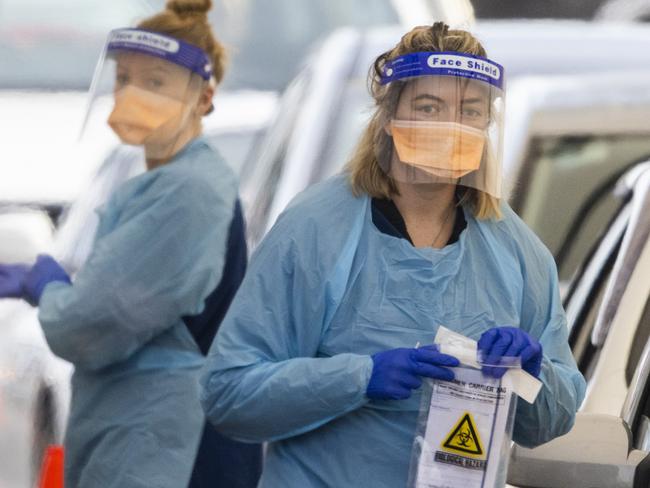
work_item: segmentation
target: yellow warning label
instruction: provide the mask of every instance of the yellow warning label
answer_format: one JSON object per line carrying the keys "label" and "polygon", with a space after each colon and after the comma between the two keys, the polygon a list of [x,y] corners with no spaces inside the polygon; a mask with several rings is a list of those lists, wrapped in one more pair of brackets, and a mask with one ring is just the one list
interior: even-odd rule
{"label": "yellow warning label", "polygon": [[462,453],[467,456],[478,458],[484,458],[484,450],[474,420],[469,412],[465,412],[452,429],[440,447],[449,452],[458,453]]}

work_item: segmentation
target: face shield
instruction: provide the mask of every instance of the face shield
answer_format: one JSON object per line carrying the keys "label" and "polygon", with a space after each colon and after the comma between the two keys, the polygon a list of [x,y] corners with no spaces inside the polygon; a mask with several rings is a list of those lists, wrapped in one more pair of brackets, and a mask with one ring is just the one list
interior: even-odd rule
{"label": "face shield", "polygon": [[91,87],[89,105],[82,129],[82,135],[85,139],[90,133],[105,129],[107,122],[120,141],[126,144],[144,147],[148,158],[163,159],[171,156],[186,143],[188,121],[199,100],[203,85],[211,80],[212,68],[208,56],[203,50],[193,45],[168,36],[136,29],[118,29],[110,33],[96,70]]}
{"label": "face shield", "polygon": [[381,85],[388,85],[388,95],[393,97],[392,117],[384,128],[388,138],[386,142],[377,144],[377,158],[383,170],[397,181],[412,184],[452,184],[475,189],[499,198],[502,194],[502,167],[504,99],[503,84],[504,71],[501,66],[485,58],[453,52],[419,52],[399,57],[384,64]]}

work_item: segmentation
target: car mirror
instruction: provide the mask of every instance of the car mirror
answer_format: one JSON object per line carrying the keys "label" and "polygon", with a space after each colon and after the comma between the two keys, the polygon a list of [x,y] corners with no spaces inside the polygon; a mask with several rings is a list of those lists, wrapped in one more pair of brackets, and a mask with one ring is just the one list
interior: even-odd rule
{"label": "car mirror", "polygon": [[626,423],[619,417],[599,414],[578,414],[573,428],[569,433],[534,449],[529,449],[514,445],[511,454],[508,476],[508,483],[514,486],[531,488],[570,487],[574,488],[633,488],[650,486],[650,456],[648,452],[632,449],[632,438],[630,430]]}

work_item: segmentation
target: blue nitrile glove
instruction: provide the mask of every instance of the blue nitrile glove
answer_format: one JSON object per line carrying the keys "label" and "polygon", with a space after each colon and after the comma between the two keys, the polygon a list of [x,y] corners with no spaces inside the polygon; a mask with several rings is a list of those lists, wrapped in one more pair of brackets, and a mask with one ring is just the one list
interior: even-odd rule
{"label": "blue nitrile glove", "polygon": [[422,383],[421,377],[426,377],[450,381],[454,379],[454,373],[446,367],[456,367],[460,363],[455,357],[440,353],[435,346],[426,346],[418,349],[412,348],[398,348],[377,353],[372,356],[373,368],[370,380],[368,384],[366,394],[368,398],[378,400],[397,400],[409,398],[413,389],[419,388]]}
{"label": "blue nitrile glove", "polygon": [[[521,357],[521,368],[535,377],[539,377],[543,353],[542,346],[537,340],[521,329],[513,327],[497,327],[484,332],[478,342],[478,349],[483,355],[485,364],[499,364],[503,357]],[[502,377],[507,368],[484,366],[482,370],[484,374],[498,378]]]}
{"label": "blue nitrile glove", "polygon": [[55,259],[48,255],[39,255],[36,262],[26,275],[23,286],[23,298],[31,304],[37,307],[44,289],[50,282],[62,282],[72,284],[68,275]]}
{"label": "blue nitrile glove", "polygon": [[28,265],[20,264],[0,264],[0,298],[23,298],[23,287],[24,281],[30,269]]}

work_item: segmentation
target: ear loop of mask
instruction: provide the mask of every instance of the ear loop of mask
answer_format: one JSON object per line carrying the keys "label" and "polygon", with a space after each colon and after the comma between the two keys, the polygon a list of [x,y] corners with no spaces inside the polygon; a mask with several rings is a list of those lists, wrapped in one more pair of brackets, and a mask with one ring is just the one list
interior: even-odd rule
{"label": "ear loop of mask", "polygon": [[[208,83],[210,87],[216,94],[217,84],[215,76],[211,76],[209,81]],[[205,116],[210,115],[214,110],[214,103],[212,102],[210,107],[204,115]]]}

